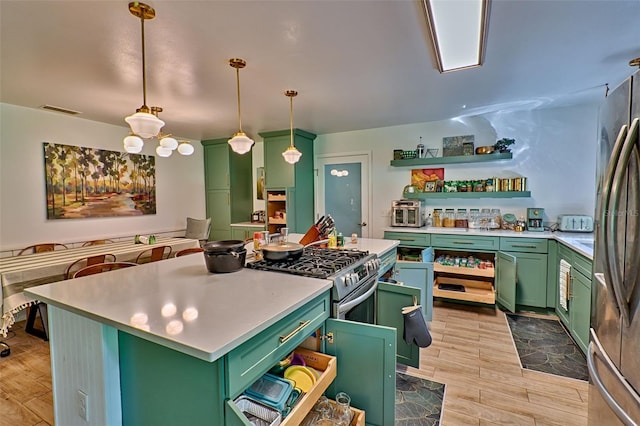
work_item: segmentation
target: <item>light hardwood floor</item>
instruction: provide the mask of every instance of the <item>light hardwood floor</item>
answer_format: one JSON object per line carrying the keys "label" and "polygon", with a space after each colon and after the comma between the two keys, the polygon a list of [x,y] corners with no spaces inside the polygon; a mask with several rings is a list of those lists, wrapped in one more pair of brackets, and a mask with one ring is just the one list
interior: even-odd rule
{"label": "light hardwood floor", "polygon": [[[429,324],[434,343],[428,348],[422,349],[420,369],[406,368],[406,373],[446,384],[442,426],[534,425],[583,426],[587,424],[588,382],[522,369],[504,314],[496,309],[435,302],[433,321]],[[0,359],[0,426],[54,425],[48,343],[24,332],[24,321],[14,325],[7,341],[11,347],[11,356]]]}
{"label": "light hardwood floor", "polygon": [[583,426],[587,424],[588,382],[534,371],[521,368],[519,360],[504,313],[495,309],[440,302],[434,302],[434,315],[429,327],[434,341],[430,347],[421,350],[420,369],[406,368],[407,373],[445,384],[445,395],[441,426],[474,425],[482,426],[495,425],[532,425]]}

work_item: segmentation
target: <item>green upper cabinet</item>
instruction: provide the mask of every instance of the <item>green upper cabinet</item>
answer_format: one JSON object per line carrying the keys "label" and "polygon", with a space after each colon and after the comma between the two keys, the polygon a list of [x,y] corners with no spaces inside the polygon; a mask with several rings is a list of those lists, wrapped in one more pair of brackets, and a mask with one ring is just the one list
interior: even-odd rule
{"label": "green upper cabinet", "polygon": [[310,188],[313,193],[313,145],[316,135],[299,129],[294,129],[294,146],[303,154],[298,162],[292,165],[286,162],[281,154],[289,147],[291,131],[288,129],[279,131],[265,132],[259,134],[264,140],[264,152],[265,184],[266,188],[280,188],[295,187],[299,189],[301,186]]}
{"label": "green upper cabinet", "polygon": [[205,182],[207,217],[211,217],[212,221],[210,240],[217,240],[230,239],[231,235],[230,223],[249,221],[253,208],[252,175],[252,158],[250,153],[241,155],[232,151],[226,139],[206,140],[201,142],[204,148]]}
{"label": "green upper cabinet", "polygon": [[314,173],[313,164],[314,158],[313,145],[316,135],[299,129],[293,129],[294,143],[295,147],[302,153],[300,160],[293,165],[286,162],[281,154],[290,146],[291,130],[285,130],[259,133],[264,140],[264,152],[265,186],[266,190],[285,190],[287,195],[286,206],[287,222],[290,232],[305,233],[314,223]]}

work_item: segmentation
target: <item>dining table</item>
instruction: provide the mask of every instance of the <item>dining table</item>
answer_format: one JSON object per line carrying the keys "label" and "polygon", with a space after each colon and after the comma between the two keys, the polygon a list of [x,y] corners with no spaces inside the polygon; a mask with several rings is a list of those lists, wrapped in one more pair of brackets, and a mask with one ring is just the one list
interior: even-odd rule
{"label": "dining table", "polygon": [[24,289],[48,283],[64,280],[66,270],[70,264],[77,260],[92,256],[110,253],[114,255],[117,262],[134,262],[139,254],[143,251],[158,246],[171,246],[173,254],[182,249],[200,247],[200,242],[195,239],[172,237],[160,237],[153,245],[136,243],[133,239],[117,241],[112,243],[82,247],[78,247],[41,253],[0,258],[0,277],[1,281],[0,292],[1,313],[0,326],[0,335],[6,337],[9,329],[15,322],[15,314],[24,309],[39,302],[29,297],[24,293]]}

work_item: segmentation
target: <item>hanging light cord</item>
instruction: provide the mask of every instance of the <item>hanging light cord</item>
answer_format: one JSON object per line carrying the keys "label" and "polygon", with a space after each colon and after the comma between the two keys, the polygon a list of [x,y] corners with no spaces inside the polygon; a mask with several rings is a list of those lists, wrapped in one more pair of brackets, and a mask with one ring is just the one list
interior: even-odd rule
{"label": "hanging light cord", "polygon": [[239,131],[239,132],[243,133],[242,129],[241,120],[241,110],[240,89],[239,68],[240,67],[236,67],[237,81],[237,90],[238,110]]}
{"label": "hanging light cord", "polygon": [[143,106],[139,109],[143,112],[149,112],[149,108],[147,107],[146,100],[146,62],[145,43],[144,20],[145,22],[144,14],[144,10],[143,10],[140,17],[141,21],[142,46],[142,66],[143,88]]}
{"label": "hanging light cord", "polygon": [[290,147],[292,148],[294,147],[293,142],[293,96],[290,96]]}

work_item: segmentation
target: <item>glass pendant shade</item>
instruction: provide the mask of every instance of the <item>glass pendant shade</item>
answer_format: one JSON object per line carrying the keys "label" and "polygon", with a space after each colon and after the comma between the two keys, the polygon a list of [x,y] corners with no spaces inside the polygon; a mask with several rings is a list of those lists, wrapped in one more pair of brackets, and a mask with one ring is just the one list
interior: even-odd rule
{"label": "glass pendant shade", "polygon": [[125,151],[129,153],[140,153],[143,147],[143,142],[141,138],[133,135],[126,136],[123,140]]}
{"label": "glass pendant shade", "polygon": [[233,137],[227,141],[231,147],[233,151],[239,154],[244,154],[250,151],[254,141],[248,137],[242,132],[238,132],[233,135]]}
{"label": "glass pendant shade", "polygon": [[282,154],[282,155],[287,163],[292,164],[294,164],[298,162],[302,155],[303,154],[299,152],[295,146],[289,146]]}
{"label": "glass pendant shade", "polygon": [[156,153],[161,157],[168,157],[172,154],[172,150],[168,148],[162,147],[160,144],[157,148],[156,146]]}
{"label": "glass pendant shade", "polygon": [[144,139],[151,138],[157,135],[165,123],[153,114],[142,112],[136,112],[136,113],[125,118],[125,120],[129,125],[133,133]]}
{"label": "glass pendant shade", "polygon": [[178,142],[175,138],[168,136],[161,139],[160,140],[160,145],[165,148],[167,148],[173,151],[177,149],[178,147]]}
{"label": "glass pendant shade", "polygon": [[185,142],[180,143],[177,149],[180,154],[187,156],[191,155],[194,151],[194,147],[189,143],[185,141]]}

